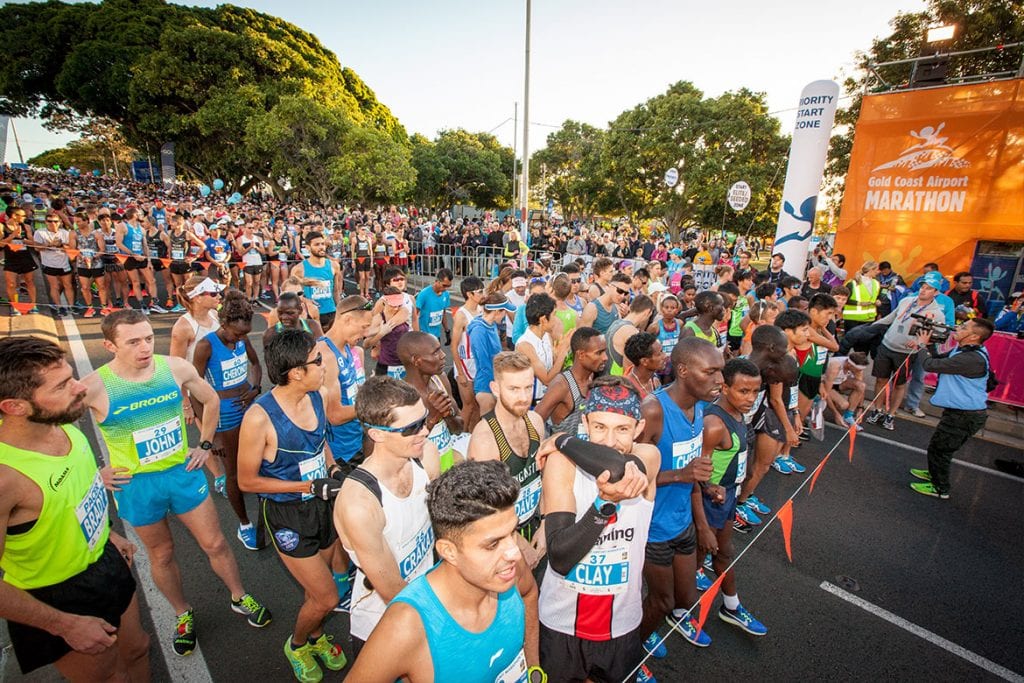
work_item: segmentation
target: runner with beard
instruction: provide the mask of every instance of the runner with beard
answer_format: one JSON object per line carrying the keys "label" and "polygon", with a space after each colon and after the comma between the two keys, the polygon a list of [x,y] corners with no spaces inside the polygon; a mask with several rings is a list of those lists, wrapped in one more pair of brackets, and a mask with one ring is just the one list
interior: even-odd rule
{"label": "runner with beard", "polygon": [[544,433],[543,418],[531,409],[534,375],[529,359],[521,353],[505,351],[496,355],[493,362],[494,372],[491,388],[496,398],[494,410],[482,416],[470,438],[468,459],[475,461],[500,460],[506,465],[519,487],[515,510],[518,519],[517,538],[521,550],[519,578],[528,613],[526,646],[527,658],[531,663],[539,660],[536,608],[536,584],[532,572],[546,553],[541,506],[541,475],[535,458]]}
{"label": "runner with beard", "polygon": [[462,418],[457,411],[448,377],[444,374],[445,354],[438,338],[423,331],[408,331],[398,342],[397,353],[406,371],[405,381],[416,390],[428,411],[426,426],[429,431],[428,438],[436,447],[440,455],[440,468],[442,472],[465,459],[464,454],[455,452],[453,435],[464,432]]}
{"label": "runner with beard", "polygon": [[309,256],[292,268],[290,275],[301,279],[305,296],[313,301],[319,308],[319,322],[326,333],[334,322],[337,304],[343,292],[342,274],[338,263],[327,258],[327,241],[321,233],[312,230],[304,237],[304,243],[309,251]]}
{"label": "runner with beard", "polygon": [[645,425],[640,441],[658,446],[661,456],[661,467],[657,479],[658,487],[645,557],[644,576],[650,590],[644,602],[643,633],[651,633],[644,647],[656,657],[665,656],[664,646],[654,628],[664,617],[689,643],[706,648],[711,642],[705,631],[698,632],[694,616],[685,611],[697,601],[696,581],[696,531],[693,521],[693,507],[701,504],[700,488],[693,485],[708,481],[712,471],[711,458],[702,456],[704,403],[717,399],[722,382],[723,356],[711,342],[695,337],[680,338],[672,354],[674,382],[643,401],[642,408]]}
{"label": "runner with beard", "polygon": [[23,674],[52,663],[69,681],[126,680],[149,681],[149,638],[141,626],[135,582],[130,567],[136,547],[110,529],[108,501],[92,450],[84,434],[72,424],[84,416],[86,387],[76,380],[60,346],[36,337],[9,337],[0,341],[0,354],[5,361],[0,370],[0,568],[4,572],[0,588],[0,617],[7,620],[12,645]]}

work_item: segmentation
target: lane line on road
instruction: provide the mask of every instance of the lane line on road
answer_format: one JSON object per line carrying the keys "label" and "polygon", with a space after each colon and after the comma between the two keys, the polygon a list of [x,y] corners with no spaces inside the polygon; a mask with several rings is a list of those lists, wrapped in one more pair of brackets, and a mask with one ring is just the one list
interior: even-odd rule
{"label": "lane line on road", "polygon": [[[138,549],[134,557],[134,563],[156,633],[154,637],[159,644],[165,665],[172,681],[186,681],[190,683],[212,683],[212,677],[202,652],[200,644],[192,654],[184,658],[174,654],[169,636],[177,628],[177,620],[163,595],[156,586],[152,578],[149,558],[146,554],[144,544],[131,526],[124,523],[125,535]],[[62,318],[65,334],[79,378],[89,375],[94,370],[76,324],[72,318]],[[109,453],[91,411],[87,410],[88,422],[95,434],[103,467],[109,464]]]}
{"label": "lane line on road", "polygon": [[911,622],[842,589],[827,581],[823,581],[819,587],[823,590],[886,621],[963,659],[1007,681],[1014,683],[1024,683],[1024,677],[1016,673]]}
{"label": "lane line on road", "polygon": [[[951,463],[964,467],[978,471],[989,475],[1024,484],[1024,479],[991,468],[954,458]],[[858,433],[857,438],[867,438],[882,443],[927,456],[927,450],[914,446],[872,434],[865,430]],[[840,431],[847,431],[835,425],[826,423],[826,425]]]}

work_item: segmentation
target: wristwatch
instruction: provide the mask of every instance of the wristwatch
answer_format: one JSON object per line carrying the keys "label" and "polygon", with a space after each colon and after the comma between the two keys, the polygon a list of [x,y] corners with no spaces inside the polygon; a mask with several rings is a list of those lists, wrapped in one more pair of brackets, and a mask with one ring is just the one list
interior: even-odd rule
{"label": "wristwatch", "polygon": [[607,518],[609,518],[616,514],[619,508],[618,504],[610,501],[606,501],[599,496],[594,500],[594,506],[600,516]]}
{"label": "wristwatch", "polygon": [[199,443],[199,448],[203,450],[213,450],[213,443],[208,440],[204,440]]}

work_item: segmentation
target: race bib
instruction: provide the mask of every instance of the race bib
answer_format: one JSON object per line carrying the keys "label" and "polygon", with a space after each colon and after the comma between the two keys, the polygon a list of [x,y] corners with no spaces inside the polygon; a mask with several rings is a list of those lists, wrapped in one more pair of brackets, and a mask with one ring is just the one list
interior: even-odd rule
{"label": "race bib", "polygon": [[246,381],[248,372],[248,360],[246,355],[242,354],[230,358],[221,362],[221,374],[224,389],[232,388],[241,385]]}
{"label": "race bib", "polygon": [[624,545],[601,549],[596,549],[587,554],[582,560],[569,571],[565,578],[568,588],[577,593],[587,595],[597,595],[622,594],[628,587],[630,567],[628,546]]}
{"label": "race bib", "polygon": [[437,327],[441,325],[443,320],[444,311],[443,309],[438,311],[431,311],[429,317],[429,327]]}
{"label": "race bib", "polygon": [[531,482],[521,487],[515,505],[515,512],[520,524],[524,523],[533,518],[540,501],[541,491],[541,478],[538,477]]}
{"label": "race bib", "polygon": [[691,461],[700,456],[703,441],[702,437],[699,433],[698,435],[688,440],[674,442],[672,446],[672,453],[673,469],[684,469]]}
{"label": "race bib", "polygon": [[82,258],[87,260],[93,258],[96,254],[95,250],[91,249],[80,249],[80,255]]}
{"label": "race bib", "polygon": [[82,500],[76,507],[76,517],[90,550],[94,549],[108,523],[108,507],[109,503],[101,476],[98,470],[88,490]]}
{"label": "race bib", "polygon": [[498,675],[495,679],[495,683],[527,683],[527,673],[528,671],[524,651],[521,649],[515,659],[503,670]]}
{"label": "race bib", "polygon": [[145,466],[155,463],[177,453],[183,445],[183,433],[180,418],[176,416],[165,422],[155,426],[132,432],[140,465]]}
{"label": "race bib", "polygon": [[762,404],[765,397],[766,391],[762,389],[758,394],[753,405],[749,411],[744,414],[745,421],[749,421],[753,417]]}
{"label": "race bib", "polygon": [[828,354],[828,349],[820,346],[816,348],[816,363],[820,366],[824,366],[827,360]]}
{"label": "race bib", "polygon": [[328,299],[332,297],[331,283],[321,280],[316,280],[317,284],[311,287],[311,298],[317,301]]}
{"label": "race bib", "polygon": [[405,367],[401,365],[396,366],[388,366],[387,376],[400,380],[404,380],[406,373]]}
{"label": "race bib", "polygon": [[[299,464],[300,477],[302,481],[310,482],[319,478],[326,478],[327,474],[326,462],[324,452],[321,450],[318,454],[300,461]],[[308,500],[314,497],[312,494],[302,493],[302,500]]]}
{"label": "race bib", "polygon": [[181,247],[177,249],[171,249],[171,256],[172,260],[176,260],[179,261],[184,260],[185,256],[185,251]]}
{"label": "race bib", "polygon": [[307,258],[310,256],[310,252],[308,248],[306,247],[302,247],[300,251],[301,255],[305,258]]}
{"label": "race bib", "polygon": [[796,410],[798,405],[798,391],[796,387],[790,387],[790,394],[787,406],[788,410]]}
{"label": "race bib", "polygon": [[425,519],[423,525],[413,538],[409,539],[399,547],[395,558],[402,558],[398,564],[402,579],[407,579],[414,574],[426,558],[431,557],[435,538],[429,519]]}
{"label": "race bib", "polygon": [[745,450],[737,453],[737,464],[736,479],[735,483],[739,484],[743,482],[745,478],[747,470],[747,451]]}

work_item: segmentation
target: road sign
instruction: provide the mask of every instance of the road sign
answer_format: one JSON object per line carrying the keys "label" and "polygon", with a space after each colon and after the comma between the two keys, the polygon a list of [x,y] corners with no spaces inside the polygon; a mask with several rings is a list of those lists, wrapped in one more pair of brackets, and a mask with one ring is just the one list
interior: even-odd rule
{"label": "road sign", "polygon": [[673,167],[667,170],[665,174],[664,179],[665,184],[669,187],[674,187],[678,183],[679,177],[679,173],[677,169]]}
{"label": "road sign", "polygon": [[751,196],[751,187],[744,181],[739,181],[732,185],[727,194],[727,200],[730,206],[736,211],[742,211],[749,203]]}

